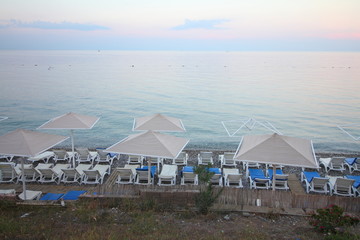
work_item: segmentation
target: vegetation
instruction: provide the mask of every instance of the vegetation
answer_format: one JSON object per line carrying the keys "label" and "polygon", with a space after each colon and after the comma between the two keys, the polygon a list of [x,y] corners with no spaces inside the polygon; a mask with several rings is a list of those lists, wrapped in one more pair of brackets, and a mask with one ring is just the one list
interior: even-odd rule
{"label": "vegetation", "polygon": [[208,214],[209,210],[209,209],[215,202],[217,198],[218,198],[222,191],[222,189],[216,193],[215,193],[212,185],[210,181],[214,173],[207,170],[211,167],[210,163],[208,166],[200,165],[195,167],[194,173],[198,174],[198,179],[200,184],[203,185],[200,189],[200,193],[199,194],[196,198],[195,200],[195,204],[201,214]]}
{"label": "vegetation", "polygon": [[339,234],[338,237],[333,235],[330,239],[344,239],[339,237],[346,235],[346,228],[354,226],[359,223],[359,218],[344,214],[344,210],[340,207],[336,205],[330,205],[328,207],[316,210],[316,212],[312,214],[309,222],[317,231],[331,235],[331,234],[335,235]]}
{"label": "vegetation", "polygon": [[[150,199],[128,198],[91,198],[81,200],[71,203],[67,202],[65,207],[57,206],[41,206],[17,205],[13,202],[0,201],[0,239],[81,239],[156,239],[241,239],[245,240],[256,239],[278,239],[324,239],[324,234],[313,231],[305,217],[285,216],[275,216],[271,214],[251,214],[251,216],[244,216],[240,213],[218,213],[210,212],[206,215],[200,214],[190,210],[175,211]],[[337,235],[331,235],[332,239],[358,239],[354,232],[349,238],[341,238]],[[360,229],[355,229],[357,235]]]}

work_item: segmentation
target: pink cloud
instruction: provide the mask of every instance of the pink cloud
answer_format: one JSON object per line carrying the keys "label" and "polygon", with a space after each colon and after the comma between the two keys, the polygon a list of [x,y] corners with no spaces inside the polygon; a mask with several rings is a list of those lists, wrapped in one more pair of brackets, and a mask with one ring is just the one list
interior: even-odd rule
{"label": "pink cloud", "polygon": [[331,39],[360,39],[360,32],[356,33],[332,33],[325,36],[326,38]]}

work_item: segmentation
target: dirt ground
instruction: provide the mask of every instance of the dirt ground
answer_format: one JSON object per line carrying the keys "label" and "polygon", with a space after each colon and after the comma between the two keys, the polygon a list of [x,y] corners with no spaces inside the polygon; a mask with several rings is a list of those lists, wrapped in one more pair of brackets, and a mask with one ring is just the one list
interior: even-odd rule
{"label": "dirt ground", "polygon": [[[203,215],[190,211],[165,211],[137,209],[132,209],[128,206],[123,208],[93,206],[89,204],[85,205],[76,203],[72,206],[60,207],[38,206],[0,206],[0,239],[110,239],[214,239],[230,239],[259,240],[268,239],[287,240],[291,239],[295,240],[318,239],[327,239],[325,235],[317,232],[308,224],[308,217],[272,214],[274,213],[261,214],[234,212],[211,212],[207,215]],[[351,237],[333,239],[360,239],[360,226],[347,230],[352,234]]]}

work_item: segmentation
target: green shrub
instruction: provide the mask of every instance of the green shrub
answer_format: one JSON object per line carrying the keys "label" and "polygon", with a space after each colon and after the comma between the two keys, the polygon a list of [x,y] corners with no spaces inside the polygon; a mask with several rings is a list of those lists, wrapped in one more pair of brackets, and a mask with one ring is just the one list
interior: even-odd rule
{"label": "green shrub", "polygon": [[210,184],[210,180],[214,173],[208,170],[211,166],[209,163],[208,166],[196,166],[194,172],[198,175],[199,183],[204,186],[200,188],[200,193],[195,198],[195,204],[198,209],[199,212],[203,214],[207,214],[209,210],[209,209],[214,203],[219,196],[221,194],[222,190],[217,193],[214,193],[212,185]]}
{"label": "green shrub", "polygon": [[355,225],[359,223],[359,219],[348,215],[344,215],[344,212],[342,208],[336,205],[329,205],[331,206],[325,208],[319,209],[313,214],[311,216],[309,223],[318,231],[325,233],[335,234],[336,233],[343,227],[355,226]]}

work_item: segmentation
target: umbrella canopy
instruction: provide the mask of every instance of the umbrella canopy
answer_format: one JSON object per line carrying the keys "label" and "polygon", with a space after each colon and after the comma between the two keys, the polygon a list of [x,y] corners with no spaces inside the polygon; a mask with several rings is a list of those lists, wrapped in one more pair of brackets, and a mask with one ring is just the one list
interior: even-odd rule
{"label": "umbrella canopy", "polygon": [[[70,130],[71,139],[72,147],[72,151],[74,154],[74,141],[73,130],[80,129],[91,129],[97,123],[100,118],[91,116],[82,115],[75,113],[71,112],[54,118],[45,123],[39,127],[37,128],[40,129],[66,129]],[[73,166],[75,166],[75,159],[73,156]]]}
{"label": "umbrella canopy", "polygon": [[309,168],[320,168],[316,160],[312,143],[310,140],[309,140],[281,135],[275,133],[270,135],[254,135],[244,136],[241,141],[234,158],[236,160],[269,164],[291,166]]}
{"label": "umbrella canopy", "polygon": [[[50,148],[62,142],[69,138],[67,137],[61,136],[21,129],[17,129],[0,137],[0,154],[12,156],[29,157],[33,157]],[[24,200],[26,198],[26,192],[25,181],[23,181]],[[22,171],[25,169],[22,166]],[[23,166],[23,157],[22,159],[22,164]]]}
{"label": "umbrella canopy", "polygon": [[12,156],[33,157],[50,148],[60,143],[69,138],[67,137],[38,132],[27,130],[22,129],[18,129],[0,137],[0,154]]}
{"label": "umbrella canopy", "polygon": [[108,152],[127,154],[153,157],[164,158],[176,158],[185,147],[189,141],[188,139],[173,136],[152,131],[147,131],[145,132],[131,135],[122,140],[106,149],[105,151]]}
{"label": "umbrella canopy", "polygon": [[134,131],[144,131],[149,130],[158,131],[179,132],[184,132],[186,131],[184,126],[181,120],[176,118],[167,116],[160,114],[154,114],[154,115],[137,118],[134,119],[133,130]]}
{"label": "umbrella canopy", "polygon": [[80,129],[91,129],[97,123],[100,118],[91,116],[81,115],[76,113],[70,112],[52,119],[37,128],[40,129],[67,129],[71,130]]}

